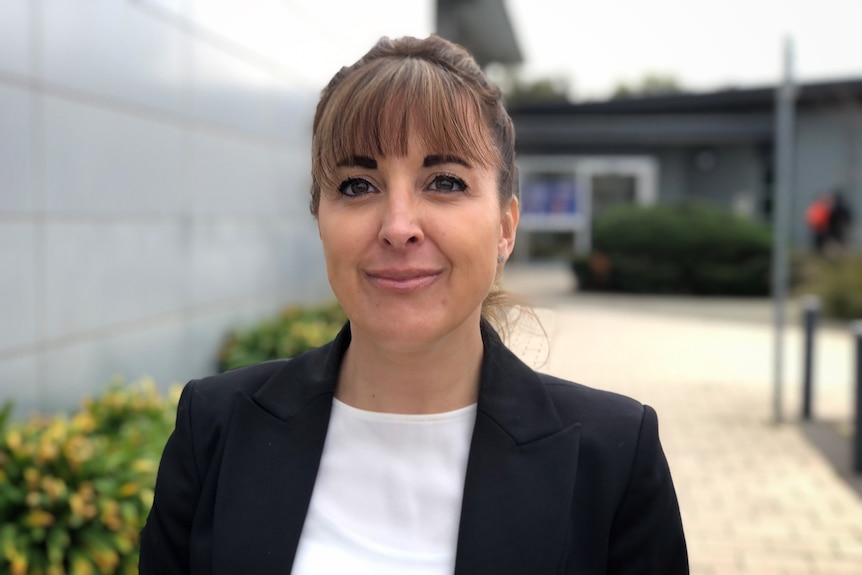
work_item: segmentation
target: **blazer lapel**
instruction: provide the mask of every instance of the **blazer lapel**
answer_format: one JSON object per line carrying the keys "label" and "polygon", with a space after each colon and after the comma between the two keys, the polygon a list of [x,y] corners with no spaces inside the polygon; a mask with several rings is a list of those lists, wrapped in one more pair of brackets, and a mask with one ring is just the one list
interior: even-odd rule
{"label": "blazer lapel", "polygon": [[467,468],[455,567],[455,575],[479,573],[553,573],[558,569],[568,531],[578,458],[579,424],[563,426],[548,394],[534,372],[512,354],[489,327],[483,324],[485,346],[477,417]]}
{"label": "blazer lapel", "polygon": [[252,396],[240,395],[235,401],[220,469],[214,514],[214,568],[216,573],[289,573],[295,556],[320,462],[331,410],[332,399],[342,358],[350,339],[349,328],[345,327],[334,342],[290,361]]}

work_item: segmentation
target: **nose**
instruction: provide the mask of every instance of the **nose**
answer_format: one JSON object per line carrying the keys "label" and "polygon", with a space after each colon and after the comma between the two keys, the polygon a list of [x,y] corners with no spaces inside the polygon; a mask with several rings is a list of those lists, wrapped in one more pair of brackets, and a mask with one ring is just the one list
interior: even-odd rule
{"label": "nose", "polygon": [[379,233],[379,240],[387,246],[399,249],[405,248],[411,245],[418,245],[425,239],[421,223],[421,210],[420,199],[411,190],[403,189],[390,190],[385,195],[385,201],[383,205],[383,213]]}

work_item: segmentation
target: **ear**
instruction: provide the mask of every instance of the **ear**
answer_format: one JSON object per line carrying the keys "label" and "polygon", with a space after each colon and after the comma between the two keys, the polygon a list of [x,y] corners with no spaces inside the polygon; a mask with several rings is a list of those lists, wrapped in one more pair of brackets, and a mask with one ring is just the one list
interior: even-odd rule
{"label": "ear", "polygon": [[520,214],[519,209],[519,203],[517,197],[512,197],[504,207],[501,214],[501,234],[498,246],[498,252],[508,259],[511,254],[515,244],[516,234]]}

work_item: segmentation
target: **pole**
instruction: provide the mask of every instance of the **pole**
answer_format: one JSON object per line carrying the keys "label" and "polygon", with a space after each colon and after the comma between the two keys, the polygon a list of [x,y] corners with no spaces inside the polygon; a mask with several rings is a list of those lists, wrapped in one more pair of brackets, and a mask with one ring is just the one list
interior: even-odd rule
{"label": "pole", "polygon": [[815,332],[817,327],[820,303],[816,296],[807,296],[804,300],[803,305],[804,313],[804,356],[802,410],[802,419],[807,421],[812,419],[812,396],[813,380]]}
{"label": "pole", "polygon": [[856,384],[855,386],[856,396],[854,449],[854,472],[857,474],[862,474],[862,321],[854,321],[853,328],[855,342],[856,374]]}
{"label": "pole", "polygon": [[772,291],[774,303],[774,325],[775,331],[774,354],[774,396],[773,413],[775,423],[782,423],[783,354],[788,276],[788,231],[790,220],[789,211],[792,187],[795,89],[793,75],[793,41],[787,38],[784,45],[784,67],[783,82],[776,92],[776,116],[775,135],[776,145],[775,164],[776,184],[773,195],[773,249],[772,272]]}

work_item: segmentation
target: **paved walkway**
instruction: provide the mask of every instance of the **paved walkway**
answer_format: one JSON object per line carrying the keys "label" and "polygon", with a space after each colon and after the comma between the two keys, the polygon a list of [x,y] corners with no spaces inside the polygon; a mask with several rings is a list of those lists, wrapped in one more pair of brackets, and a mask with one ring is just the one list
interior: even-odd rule
{"label": "paved walkway", "polygon": [[[573,293],[570,276],[564,268],[511,268],[503,285],[535,302],[549,339],[522,333],[512,343],[526,360],[544,370],[586,384],[627,394],[655,407],[659,414],[662,440],[674,475],[687,536],[692,575],[862,574],[862,499],[810,441],[798,421],[801,342],[798,327],[789,328],[786,340],[784,424],[774,424],[772,383],[773,337],[768,300],[709,300],[607,296]],[[815,413],[823,420],[849,422],[852,407],[852,340],[847,329],[839,326],[821,330],[817,352]],[[798,324],[798,311],[791,308],[789,320]]]}

